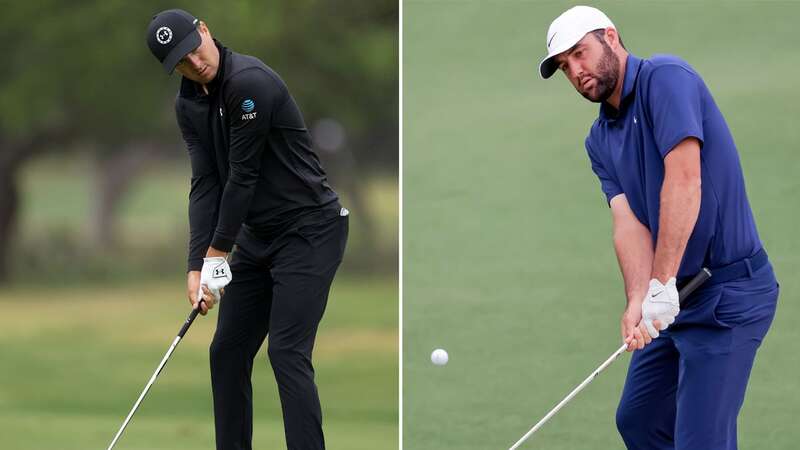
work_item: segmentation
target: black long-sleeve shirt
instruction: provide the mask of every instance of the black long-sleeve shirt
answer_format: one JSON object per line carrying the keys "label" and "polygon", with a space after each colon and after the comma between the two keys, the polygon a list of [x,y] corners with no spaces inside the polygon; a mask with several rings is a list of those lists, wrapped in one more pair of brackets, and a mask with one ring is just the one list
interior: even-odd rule
{"label": "black long-sleeve shirt", "polygon": [[326,175],[312,147],[311,139],[300,111],[282,79],[271,69],[256,58],[233,52],[216,42],[221,55],[217,77],[206,86],[209,91],[207,96],[200,85],[184,77],[176,102],[177,121],[190,156],[192,175],[189,203],[190,234],[188,270],[200,270],[206,250],[210,247],[229,252],[243,223],[256,233],[265,236],[274,236],[306,214],[338,203],[338,196],[328,184]]}

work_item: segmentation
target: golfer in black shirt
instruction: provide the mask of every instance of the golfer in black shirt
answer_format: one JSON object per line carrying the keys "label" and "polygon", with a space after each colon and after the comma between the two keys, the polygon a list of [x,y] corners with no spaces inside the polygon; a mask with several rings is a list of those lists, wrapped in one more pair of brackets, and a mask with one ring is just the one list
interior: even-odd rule
{"label": "golfer in black shirt", "polygon": [[[348,214],[327,182],[326,175],[312,149],[311,139],[298,107],[280,77],[258,59],[233,52],[212,38],[206,24],[184,11],[172,9],[155,15],[146,34],[149,48],[169,74],[176,70],[183,76],[176,102],[177,121],[190,156],[192,171],[189,205],[190,237],[188,265],[188,300],[205,315],[223,295],[216,332],[210,347],[210,363],[218,450],[252,449],[252,397],[251,376],[253,360],[268,335],[268,354],[280,392],[287,446],[291,449],[324,449],[321,412],[311,359],[317,328],[324,312],[331,283],[343,256],[348,230]],[[237,247],[228,264],[227,257],[235,243]]]}

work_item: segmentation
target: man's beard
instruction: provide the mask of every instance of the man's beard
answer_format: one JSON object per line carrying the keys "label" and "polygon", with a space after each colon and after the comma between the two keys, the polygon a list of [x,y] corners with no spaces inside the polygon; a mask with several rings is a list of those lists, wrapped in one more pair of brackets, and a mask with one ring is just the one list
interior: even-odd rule
{"label": "man's beard", "polygon": [[588,92],[580,92],[588,100],[596,103],[605,102],[612,94],[619,79],[620,63],[616,56],[608,45],[604,43],[603,54],[597,66],[595,79],[596,83],[595,90],[596,94],[592,95]]}

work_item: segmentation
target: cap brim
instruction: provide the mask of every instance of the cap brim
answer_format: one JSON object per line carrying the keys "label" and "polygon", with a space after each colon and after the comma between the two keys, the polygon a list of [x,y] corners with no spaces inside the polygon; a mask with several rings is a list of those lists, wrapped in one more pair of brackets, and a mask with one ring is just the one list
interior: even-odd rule
{"label": "cap brim", "polygon": [[586,33],[569,37],[559,44],[557,48],[552,49],[544,59],[540,63],[539,68],[540,76],[544,79],[550,78],[558,69],[555,59],[556,56],[570,49],[578,43],[588,32]]}
{"label": "cap brim", "polygon": [[168,74],[172,74],[176,65],[187,54],[201,45],[201,38],[199,32],[195,29],[173,48],[163,61],[163,67]]}
{"label": "cap brim", "polygon": [[548,79],[554,74],[557,69],[556,64],[554,58],[557,55],[552,55],[554,56],[549,56],[542,60],[539,67],[540,76],[544,79]]}

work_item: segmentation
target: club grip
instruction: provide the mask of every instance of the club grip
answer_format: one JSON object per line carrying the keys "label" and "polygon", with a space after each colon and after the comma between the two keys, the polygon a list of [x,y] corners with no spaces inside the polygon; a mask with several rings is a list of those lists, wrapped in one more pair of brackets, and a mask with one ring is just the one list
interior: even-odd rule
{"label": "club grip", "polygon": [[712,276],[711,270],[704,268],[694,276],[679,292],[679,302],[683,307],[684,303],[684,300],[694,291],[708,279]]}
{"label": "club grip", "polygon": [[204,302],[201,300],[196,309],[193,308],[182,327],[178,333],[178,337],[183,338],[186,333],[190,327],[200,311],[200,303]]}

